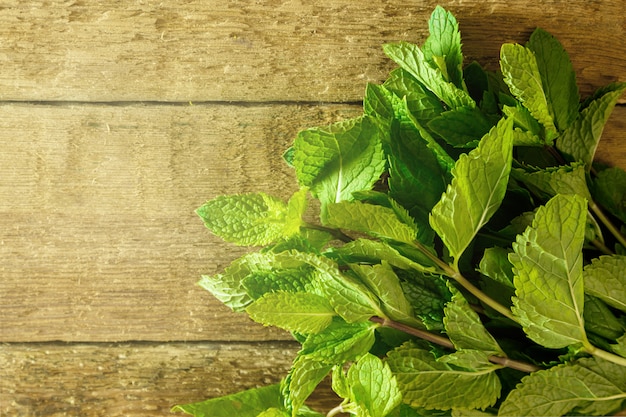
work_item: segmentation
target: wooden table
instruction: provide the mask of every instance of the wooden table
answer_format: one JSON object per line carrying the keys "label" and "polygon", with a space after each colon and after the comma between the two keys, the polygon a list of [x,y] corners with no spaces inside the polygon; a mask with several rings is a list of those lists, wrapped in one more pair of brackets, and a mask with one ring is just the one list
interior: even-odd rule
{"label": "wooden table", "polygon": [[[225,193],[263,191],[285,198],[297,187],[292,171],[279,158],[299,130],[358,115],[366,82],[382,82],[394,65],[382,54],[382,43],[404,40],[422,43],[435,1],[275,0],[243,1],[218,0],[48,1],[3,0],[0,6],[0,344],[0,415],[5,416],[168,416],[170,407],[278,381],[286,372],[297,348],[286,333],[262,327],[227,309],[195,284],[202,274],[216,274],[244,251],[222,242],[207,232],[193,210],[206,200]],[[626,13],[624,0],[480,1],[440,1],[460,22],[467,62],[475,60],[495,69],[500,45],[508,41],[525,42],[536,25],[554,34],[570,53],[583,96],[611,81],[626,81]],[[626,169],[626,105],[617,106],[605,131],[598,158]],[[327,410],[335,403],[330,396],[318,395],[316,404]]]}

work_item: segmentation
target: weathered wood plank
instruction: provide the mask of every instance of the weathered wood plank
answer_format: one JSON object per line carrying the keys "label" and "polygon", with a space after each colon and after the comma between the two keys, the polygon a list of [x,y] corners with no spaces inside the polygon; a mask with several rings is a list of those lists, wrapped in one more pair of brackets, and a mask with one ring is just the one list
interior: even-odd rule
{"label": "weathered wood plank", "polygon": [[166,0],[157,2],[110,0],[95,2],[76,0],[27,1],[4,0],[0,9],[0,100],[146,101],[349,101],[360,100],[365,84],[384,80],[393,64],[382,54],[382,43],[404,40],[421,43],[426,35],[428,17],[437,3],[454,12],[460,22],[467,61],[477,60],[492,67],[496,65],[501,43],[507,41],[525,42],[533,28],[540,26],[557,36],[571,55],[584,95],[612,80],[626,81],[626,34],[624,30],[625,2],[612,0],[566,0],[531,2],[524,0],[496,0],[463,2],[454,0],[411,3],[401,0],[378,2],[356,2],[352,0],[324,0],[313,2],[297,0],[266,0],[253,2],[242,0]]}
{"label": "weathered wood plank", "polygon": [[[244,315],[234,314],[194,284],[201,274],[217,274],[244,250],[222,242],[206,231],[193,211],[207,199],[226,193],[263,191],[286,198],[296,187],[292,171],[279,158],[298,130],[359,114],[360,107],[343,105],[323,106],[267,105],[255,106],[103,106],[99,105],[61,106],[10,104],[0,106],[0,147],[0,274],[0,340],[6,342],[62,340],[67,341],[180,340],[260,340],[289,338],[287,334],[250,323]],[[626,167],[626,107],[617,108],[606,130],[599,154],[604,161]]]}
{"label": "weathered wood plank", "polygon": [[[16,417],[62,417],[70,416],[93,417],[140,417],[173,416],[169,411],[173,405],[199,401],[277,382],[286,375],[297,349],[297,344],[284,342],[244,343],[220,344],[204,343],[182,344],[178,343],[158,344],[143,343],[121,344],[0,344],[0,415]],[[318,390],[311,404],[326,412],[338,402],[328,390]]]}
{"label": "weathered wood plank", "polygon": [[39,106],[14,104],[0,106],[0,233],[0,341],[19,341],[222,340],[255,340],[290,338],[286,334],[252,325],[244,315],[235,315],[195,284],[202,274],[217,274],[244,250],[222,242],[207,231],[193,211],[206,200],[222,194],[262,191],[286,198],[297,187],[292,171],[280,158],[299,129],[329,122],[359,113],[359,106],[304,106],[286,105],[248,106]]}

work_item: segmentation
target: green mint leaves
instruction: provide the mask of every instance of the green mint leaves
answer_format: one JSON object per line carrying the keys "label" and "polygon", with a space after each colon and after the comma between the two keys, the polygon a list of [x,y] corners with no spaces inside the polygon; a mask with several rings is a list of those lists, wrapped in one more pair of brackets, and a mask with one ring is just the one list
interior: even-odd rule
{"label": "green mint leaves", "polygon": [[548,109],[556,127],[562,131],[568,128],[577,117],[580,99],[574,70],[566,52],[558,41],[552,35],[541,29],[537,29],[532,34],[527,45],[528,49],[534,53],[543,89],[547,98]]}
{"label": "green mint leaves", "polygon": [[495,372],[497,366],[489,365],[486,356],[477,359],[475,354],[472,361],[457,362],[460,356],[444,356],[438,359],[429,351],[408,344],[400,347],[388,353],[388,362],[392,371],[396,376],[405,402],[412,406],[420,408],[445,410],[456,409],[484,409],[494,404],[500,394],[501,384]]}
{"label": "green mint leaves", "polygon": [[433,57],[432,63],[428,61],[422,49],[413,44],[403,42],[396,44],[388,44],[384,46],[385,53],[399,65],[403,69],[413,76],[418,81],[424,85],[444,103],[451,108],[468,107],[474,107],[475,103],[467,91],[448,81],[449,77],[447,73],[445,65],[445,59],[442,57]]}
{"label": "green mint leaves", "polygon": [[285,414],[275,414],[282,406],[282,401],[280,395],[280,385],[272,385],[238,393],[232,395],[191,404],[183,405],[179,405],[173,408],[173,411],[182,411],[197,417],[230,417],[234,416],[247,417],[257,417],[265,413],[265,416],[277,415],[282,417]]}
{"label": "green mint leaves", "polygon": [[335,367],[333,371],[333,390],[345,400],[340,407],[342,411],[362,417],[384,417],[388,415],[402,403],[402,396],[395,377],[387,364],[377,357],[369,353],[364,355],[350,367],[345,374],[341,368]]}
{"label": "green mint leaves", "polygon": [[586,203],[584,199],[574,196],[557,195],[536,212],[532,226],[528,227],[524,234],[518,236],[517,241],[513,246],[514,252],[509,258],[514,267],[516,294],[513,311],[520,319],[520,323],[531,339],[544,346],[552,348],[559,348],[586,341],[582,314],[584,306],[583,269],[582,248],[585,236]]}
{"label": "green mint leaves", "polygon": [[500,409],[500,415],[566,415],[575,410],[584,415],[607,415],[621,408],[626,397],[626,373],[621,369],[608,362],[596,359],[583,358],[571,364],[560,365],[547,370],[537,372],[522,379],[522,384],[508,396]]}
{"label": "green mint leaves", "polygon": [[501,50],[501,68],[504,78],[512,93],[530,113],[543,127],[546,133],[546,137],[549,141],[556,136],[556,129],[548,101],[548,97],[543,87],[541,76],[537,60],[532,50],[521,45],[515,44],[504,44]]}
{"label": "green mint leaves", "polygon": [[456,163],[453,172],[454,178],[439,202],[432,210],[430,221],[431,225],[444,242],[455,262],[455,269],[461,256],[479,231],[497,210],[506,192],[511,163],[513,143],[512,136],[512,122],[504,118],[498,126],[492,129],[481,141],[478,147],[466,154],[462,154]]}
{"label": "green mint leaves", "polygon": [[416,240],[418,232],[416,225],[410,220],[406,224],[396,213],[393,208],[377,205],[368,204],[354,201],[352,202],[344,201],[339,203],[330,204],[326,206],[327,211],[325,221],[326,224],[337,228],[367,233],[375,237],[387,238],[402,242],[410,243]]}
{"label": "green mint leaves", "polygon": [[322,416],[305,405],[323,380],[332,377],[332,389],[340,398],[327,417],[345,413],[360,417],[410,417],[428,415],[606,415],[626,410],[626,171],[594,164],[594,155],[610,113],[626,89],[626,83],[612,83],[581,101],[572,64],[559,41],[542,29],[535,30],[526,44],[503,44],[500,53],[500,72],[490,72],[476,63],[464,65],[458,21],[449,11],[437,6],[428,21],[429,35],[421,46],[405,42],[383,45],[383,50],[398,66],[383,84],[366,86],[362,117],[301,131],[283,157],[294,169],[299,188],[287,202],[261,192],[215,197],[196,210],[209,230],[227,242],[262,248],[245,254],[217,275],[203,277],[198,284],[234,311],[246,313],[255,322],[289,331],[302,346],[282,383],[173,408],[197,416],[289,417]]}
{"label": "green mint leaves", "polygon": [[507,356],[492,335],[487,330],[482,323],[477,312],[472,309],[470,305],[461,293],[452,286],[450,286],[452,298],[446,305],[444,309],[445,315],[443,321],[446,333],[453,344],[458,353],[461,352],[474,351],[482,353],[484,358],[484,354],[489,354]]}
{"label": "green mint leaves", "polygon": [[288,330],[300,333],[318,333],[329,326],[336,313],[326,298],[318,295],[302,292],[273,292],[264,295],[245,310],[252,319],[263,324],[276,326]]}
{"label": "green mint leaves", "polygon": [[241,245],[265,245],[299,233],[301,218],[306,208],[306,189],[294,195],[287,204],[276,198],[263,193],[255,193],[242,195],[220,196],[206,203],[195,212],[203,219],[207,227],[224,240]]}
{"label": "green mint leaves", "polygon": [[620,96],[626,91],[626,83],[614,84],[599,93],[599,97],[592,100],[587,107],[583,108],[578,118],[567,129],[563,131],[562,136],[557,139],[556,146],[568,160],[585,162],[588,171],[591,167],[597,146],[603,131],[604,126]]}
{"label": "green mint leaves", "polygon": [[435,8],[429,21],[429,31],[430,35],[426,40],[422,48],[426,61],[436,65],[442,72],[447,80],[462,89],[464,83],[463,76],[463,57],[461,49],[461,36],[456,19],[452,14],[440,6]]}
{"label": "green mint leaves", "polygon": [[358,191],[371,188],[383,172],[385,167],[385,159],[382,147],[382,135],[375,121],[369,117],[365,116],[357,119],[340,122],[326,128],[315,128],[301,131],[293,143],[293,165],[296,171],[296,175],[301,186],[310,188],[312,194],[320,200],[323,205],[352,199],[352,193]]}
{"label": "green mint leaves", "polygon": [[611,256],[602,256],[592,260],[592,262],[586,266],[583,272],[586,292],[601,299],[608,305],[626,312],[626,277],[623,272],[626,271],[626,256],[622,255],[613,255]]}

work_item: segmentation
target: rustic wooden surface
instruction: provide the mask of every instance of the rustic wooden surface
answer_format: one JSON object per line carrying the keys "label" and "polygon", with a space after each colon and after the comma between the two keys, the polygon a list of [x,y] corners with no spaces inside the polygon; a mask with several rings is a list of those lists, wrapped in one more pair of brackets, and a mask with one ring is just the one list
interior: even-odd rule
{"label": "rustic wooden surface", "polygon": [[[222,0],[106,1],[56,0],[45,1],[3,0],[0,12],[0,62],[2,66],[0,98],[7,100],[156,101],[324,101],[331,102],[360,100],[365,82],[383,80],[392,65],[382,54],[381,44],[402,39],[420,41],[427,32],[427,18],[438,1],[431,1],[277,0]],[[619,0],[572,0],[528,1],[510,0],[439,1],[458,16],[468,61],[475,60],[496,66],[501,43],[505,41],[525,41],[536,26],[540,26],[557,36],[572,55],[584,93],[624,73],[623,63],[626,52],[624,37],[624,2]]]}
{"label": "rustic wooden surface", "polygon": [[[0,4],[0,371],[0,416],[169,416],[169,407],[280,380],[298,348],[284,332],[264,328],[225,308],[194,284],[201,274],[216,274],[244,250],[220,242],[206,231],[192,211],[210,197],[233,192],[262,191],[285,197],[295,189],[293,174],[278,157],[300,129],[357,115],[365,83],[382,81],[393,66],[382,54],[381,43],[403,40],[422,42],[427,29],[426,20],[437,2],[325,0],[314,2],[292,0],[227,1],[221,0],[43,1],[5,0]],[[465,56],[494,68],[502,41],[525,41],[534,27],[540,26],[557,36],[571,55],[583,95],[611,81],[626,81],[626,6],[622,0],[529,1],[442,1],[460,20]],[[606,129],[598,155],[603,161],[626,168],[626,106],[617,107]],[[335,400],[320,394],[315,402],[328,410]]]}

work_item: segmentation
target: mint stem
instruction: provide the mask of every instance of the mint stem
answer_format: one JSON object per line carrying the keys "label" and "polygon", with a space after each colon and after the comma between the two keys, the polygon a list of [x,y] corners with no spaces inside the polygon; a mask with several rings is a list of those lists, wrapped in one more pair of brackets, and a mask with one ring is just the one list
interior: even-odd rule
{"label": "mint stem", "polygon": [[[450,349],[455,349],[453,344],[448,338],[419,329],[391,320],[375,316],[370,318],[370,321],[380,324],[385,327],[393,328],[401,331],[405,333],[444,347]],[[489,360],[490,362],[514,369],[529,373],[540,370],[542,369],[532,364],[494,355],[490,355]]]}
{"label": "mint stem", "polygon": [[621,366],[626,367],[626,358],[617,355],[606,351],[589,344],[588,346],[585,346],[585,351],[593,356],[609,361],[613,363]]}
{"label": "mint stem", "polygon": [[441,270],[443,274],[456,281],[460,285],[473,295],[490,307],[504,316],[517,323],[517,319],[508,308],[494,300],[475,286],[457,270],[440,259],[431,252],[419,242],[414,242],[415,247],[423,253],[437,265]]}
{"label": "mint stem", "polygon": [[553,156],[559,165],[568,165],[568,163],[558,150],[553,146],[545,146],[545,148],[551,156]]}
{"label": "mint stem", "polygon": [[342,405],[340,405],[332,409],[327,413],[326,417],[333,417],[337,415],[342,414],[344,413],[344,409]]}
{"label": "mint stem", "polygon": [[589,201],[589,208],[606,227],[622,246],[626,247],[626,237],[624,237],[620,231],[611,221],[604,213],[598,205],[598,204],[593,201]]}
{"label": "mint stem", "polygon": [[461,274],[459,272],[453,271],[452,275],[448,275],[453,279],[469,292],[490,307],[504,316],[516,323],[519,321],[512,313],[510,309],[506,307],[494,300],[479,289],[475,286]]}
{"label": "mint stem", "polygon": [[370,318],[370,321],[380,324],[385,327],[393,328],[395,329],[419,338],[436,344],[451,349],[455,349],[455,348],[451,341],[445,337],[434,334],[424,330],[419,329],[388,319],[375,316]]}
{"label": "mint stem", "polygon": [[602,253],[606,255],[614,255],[614,252],[604,244],[604,243],[597,239],[594,239],[589,241],[589,243]]}

